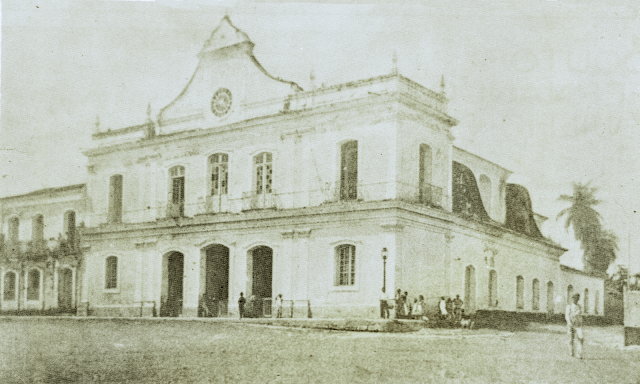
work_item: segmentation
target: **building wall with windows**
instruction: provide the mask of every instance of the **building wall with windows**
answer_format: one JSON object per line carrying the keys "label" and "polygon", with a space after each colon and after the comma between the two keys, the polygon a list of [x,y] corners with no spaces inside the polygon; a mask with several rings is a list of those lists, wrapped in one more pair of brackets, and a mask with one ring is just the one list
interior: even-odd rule
{"label": "building wall with windows", "polygon": [[22,195],[0,198],[0,218],[2,225],[2,240],[0,247],[0,311],[57,309],[75,312],[79,290],[77,282],[78,268],[81,259],[80,234],[78,229],[84,226],[89,207],[84,184],[41,190]]}
{"label": "building wall with windows", "polygon": [[558,304],[563,312],[566,305],[572,302],[569,292],[581,294],[579,303],[583,308],[583,312],[588,315],[593,315],[602,316],[605,314],[604,305],[604,278],[596,276],[565,266],[561,266],[561,277],[563,285],[560,293],[565,300]]}
{"label": "building wall with windows", "polygon": [[[83,314],[111,316],[237,316],[239,294],[245,294],[252,315],[272,316],[272,298],[281,293],[295,317],[379,317],[379,300],[383,286],[391,299],[398,288],[412,299],[424,295],[431,313],[440,297],[461,296],[469,313],[481,309],[532,312],[561,312],[565,306],[559,299],[570,283],[593,299],[600,280],[560,269],[559,256],[567,250],[541,236],[526,188],[506,182],[510,171],[454,146],[451,129],[458,122],[448,115],[444,89],[434,92],[397,73],[307,91],[266,71],[253,54],[253,42],[225,16],[203,48],[193,77],[177,98],[144,124],[93,133],[93,147],[84,152],[88,159],[87,185],[72,190],[78,205],[76,223],[82,222],[82,262],[54,275],[42,259],[25,268],[15,263],[6,265],[4,296],[31,305],[48,307],[47,301],[28,300],[40,289],[43,298],[56,281],[74,280],[74,303],[82,302]],[[2,228],[9,238],[49,237],[58,230],[47,225],[59,222],[68,208],[51,203],[41,210],[34,209],[64,195],[61,189],[44,200],[32,196],[23,202],[34,208],[3,208]]]}

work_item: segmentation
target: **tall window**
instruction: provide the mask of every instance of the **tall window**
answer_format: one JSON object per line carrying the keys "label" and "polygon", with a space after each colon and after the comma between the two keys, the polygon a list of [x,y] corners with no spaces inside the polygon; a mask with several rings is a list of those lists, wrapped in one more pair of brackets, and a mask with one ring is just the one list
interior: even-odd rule
{"label": "tall window", "polygon": [[585,314],[589,313],[590,308],[589,307],[589,291],[586,287],[584,291],[583,306],[583,311]]}
{"label": "tall window", "polygon": [[539,281],[538,279],[534,279],[532,285],[532,310],[539,310],[540,308],[540,294]]}
{"label": "tall window", "polygon": [[169,171],[170,180],[169,197],[169,201],[171,204],[171,211],[173,217],[177,215],[181,216],[184,214],[185,192],[185,168],[182,166],[174,166]]}
{"label": "tall window", "polygon": [[36,215],[32,220],[32,240],[35,246],[38,242],[41,242],[44,238],[44,219],[43,215]]}
{"label": "tall window", "polygon": [[596,315],[599,314],[599,295],[600,297],[599,291],[596,290],[594,300],[595,300],[594,305],[594,312]]}
{"label": "tall window", "polygon": [[517,309],[524,309],[524,280],[522,276],[518,276],[516,279],[516,305]]}
{"label": "tall window", "polygon": [[492,192],[491,181],[488,176],[483,174],[479,178],[479,188],[482,202],[484,206],[487,213],[491,214],[491,208]]}
{"label": "tall window", "polygon": [[17,273],[10,271],[4,274],[4,285],[3,300],[7,301],[11,301],[16,299],[16,274]]}
{"label": "tall window", "polygon": [[336,279],[336,285],[355,285],[355,246],[346,244],[347,245],[341,245],[336,248],[336,262],[337,266],[336,270],[337,274]]}
{"label": "tall window", "polygon": [[115,256],[108,256],[105,262],[105,289],[116,289],[118,281],[118,258]]}
{"label": "tall window", "polygon": [[75,246],[76,224],[76,215],[74,211],[67,211],[64,215],[64,226],[68,242],[71,246]]}
{"label": "tall window", "polygon": [[40,294],[40,271],[36,269],[33,269],[28,272],[27,289],[27,300],[39,300]]}
{"label": "tall window", "polygon": [[554,286],[553,282],[549,281],[547,284],[547,312],[549,313],[553,313],[554,311],[554,297],[555,295],[554,290]]}
{"label": "tall window", "polygon": [[110,177],[109,194],[109,214],[108,219],[109,223],[120,223],[122,220],[122,212],[123,190],[123,175],[114,175]]}
{"label": "tall window", "polygon": [[254,192],[257,194],[263,194],[272,193],[273,176],[272,153],[264,152],[254,156],[254,168],[255,188]]}
{"label": "tall window", "polygon": [[341,149],[341,163],[340,186],[340,198],[343,200],[355,200],[358,196],[357,188],[358,174],[358,142],[354,140],[342,144]]}
{"label": "tall window", "polygon": [[433,192],[431,188],[432,176],[432,150],[430,146],[426,144],[420,144],[419,151],[419,191],[420,201],[423,203],[429,203],[433,202]]}
{"label": "tall window", "polygon": [[11,243],[17,243],[19,240],[19,218],[17,217],[13,217],[9,219],[8,224],[8,241]]}
{"label": "tall window", "polygon": [[489,307],[496,307],[498,303],[498,299],[497,298],[498,294],[497,273],[494,269],[489,272]]}
{"label": "tall window", "polygon": [[210,195],[223,195],[228,193],[228,155],[219,153],[209,156],[209,163],[211,178],[211,186]]}
{"label": "tall window", "polygon": [[570,284],[567,288],[567,305],[570,305],[573,301],[572,302],[573,290],[573,286],[571,285]]}

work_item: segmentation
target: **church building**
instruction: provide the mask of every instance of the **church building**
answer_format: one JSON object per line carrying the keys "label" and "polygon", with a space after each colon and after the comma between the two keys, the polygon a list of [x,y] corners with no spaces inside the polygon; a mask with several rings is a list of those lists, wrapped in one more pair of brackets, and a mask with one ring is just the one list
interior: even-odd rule
{"label": "church building", "polygon": [[424,295],[430,308],[435,310],[439,297],[460,295],[468,313],[481,309],[541,313],[562,312],[570,291],[583,293],[585,311],[592,315],[603,315],[603,280],[560,266],[559,257],[567,250],[541,235],[529,194],[523,186],[508,183],[510,171],[453,145],[451,130],[459,121],[448,115],[444,87],[436,93],[392,70],[390,74],[307,91],[263,67],[253,53],[254,43],[225,16],[202,48],[194,74],[175,99],[145,124],[93,133],[93,147],[84,152],[88,159],[86,194],[88,201],[82,232],[82,267],[78,305],[89,315],[110,316],[237,316],[239,295],[252,298],[261,316],[270,316],[272,299],[282,293],[288,317],[379,318],[379,301],[383,288],[391,297],[398,288],[413,298]]}

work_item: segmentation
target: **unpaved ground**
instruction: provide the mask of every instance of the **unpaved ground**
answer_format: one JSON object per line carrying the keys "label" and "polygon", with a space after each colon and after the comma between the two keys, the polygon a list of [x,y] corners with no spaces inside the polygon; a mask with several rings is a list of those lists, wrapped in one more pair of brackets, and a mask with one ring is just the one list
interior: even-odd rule
{"label": "unpaved ground", "polygon": [[640,351],[636,348],[622,348],[622,327],[586,328],[585,360],[569,358],[564,327],[557,325],[531,325],[525,331],[511,332],[488,330],[425,330],[408,334],[365,333],[267,327],[258,325],[182,321],[178,320],[145,322],[121,320],[81,321],[70,319],[45,319],[38,321],[16,319],[0,319],[0,383],[30,382],[178,383],[398,383],[491,382],[520,383],[640,383]]}

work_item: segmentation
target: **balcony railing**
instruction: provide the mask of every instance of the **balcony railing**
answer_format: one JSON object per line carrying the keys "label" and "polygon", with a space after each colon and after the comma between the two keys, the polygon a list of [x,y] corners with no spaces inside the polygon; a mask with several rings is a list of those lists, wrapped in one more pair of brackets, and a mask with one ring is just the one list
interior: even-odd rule
{"label": "balcony railing", "polygon": [[426,204],[431,206],[442,207],[443,205],[443,188],[439,187],[429,184],[424,184],[419,189],[419,203]]}
{"label": "balcony railing", "polygon": [[217,195],[210,195],[206,197],[205,208],[205,213],[216,213],[225,212],[229,211],[228,202],[228,194],[219,194]]}
{"label": "balcony railing", "polygon": [[273,208],[279,208],[279,198],[278,194],[274,190],[270,193],[262,193],[258,194],[252,191],[243,193],[242,204],[242,209],[245,210],[266,209]]}
{"label": "balcony railing", "polygon": [[174,218],[183,217],[184,215],[184,202],[177,203],[169,202],[168,201],[167,208],[167,212],[166,216],[170,218]]}
{"label": "balcony railing", "polygon": [[57,239],[30,241],[9,241],[4,243],[0,250],[1,255],[6,258],[13,259],[17,259],[35,261],[44,261],[50,257],[57,258],[69,255],[77,254],[80,248],[79,245],[78,235],[76,235],[73,242],[61,236]]}

